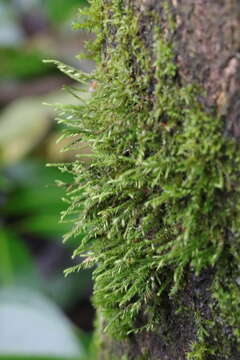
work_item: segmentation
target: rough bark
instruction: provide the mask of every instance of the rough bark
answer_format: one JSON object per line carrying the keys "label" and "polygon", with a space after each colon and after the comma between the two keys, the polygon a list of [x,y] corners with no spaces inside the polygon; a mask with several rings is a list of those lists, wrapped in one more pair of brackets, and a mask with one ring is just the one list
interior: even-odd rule
{"label": "rough bark", "polygon": [[[164,5],[166,1],[156,0],[127,0],[124,5],[133,7],[140,20],[140,36],[150,49],[153,43],[153,31],[151,22],[149,21],[148,12],[153,9],[160,17],[159,24],[166,39],[174,44],[175,58],[178,69],[178,76],[177,81],[183,84],[197,84],[205,90],[205,95],[198,98],[205,110],[221,115],[225,122],[225,132],[222,136],[231,136],[238,141],[240,134],[240,102],[239,98],[240,82],[240,2],[236,0],[172,0],[168,2],[168,11]],[[206,321],[218,321],[218,319],[213,318],[212,309],[214,302],[211,297],[210,287],[214,270],[205,270],[200,277],[188,272],[185,287],[174,300],[169,298],[166,289],[164,303],[159,310],[161,314],[161,322],[154,332],[143,332],[139,334],[129,336],[129,338],[121,341],[115,340],[107,335],[101,335],[101,344],[100,359],[120,359],[125,357],[129,359],[174,360],[186,360],[191,344],[197,339],[197,328],[194,314],[198,311]],[[204,354],[193,359],[221,360],[226,359],[221,342],[225,339],[231,337],[231,328],[220,320],[215,338],[208,337],[208,345],[212,342],[219,342],[219,354]],[[240,358],[240,353],[235,340],[227,342],[228,350],[228,359],[236,360]],[[176,26],[174,30],[170,29],[168,20],[169,12],[173,17]],[[180,307],[187,310],[176,314],[176,310]],[[114,45],[106,43],[108,47]],[[140,317],[139,324],[143,321]]]}
{"label": "rough bark", "polygon": [[[183,83],[196,83],[206,90],[206,97],[202,99],[207,107],[217,107],[217,111],[221,114],[225,116],[227,133],[231,134],[236,138],[240,137],[239,121],[240,103],[239,99],[240,75],[240,2],[236,0],[208,1],[210,0],[172,0],[170,8],[176,22],[176,29],[172,35],[171,34],[174,45],[180,80]],[[164,1],[144,0],[134,0],[136,7],[136,11],[140,11],[142,18],[142,24],[145,29],[142,35],[149,38],[150,31],[146,14],[148,10],[153,10],[157,12],[161,15],[161,23],[158,25],[163,28],[167,37],[169,33],[166,18],[166,13],[163,9],[163,5]]]}

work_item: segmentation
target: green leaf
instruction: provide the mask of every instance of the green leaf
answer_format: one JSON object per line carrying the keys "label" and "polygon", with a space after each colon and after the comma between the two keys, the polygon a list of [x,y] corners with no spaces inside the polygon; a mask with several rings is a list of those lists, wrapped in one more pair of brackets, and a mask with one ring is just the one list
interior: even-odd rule
{"label": "green leaf", "polygon": [[16,234],[9,230],[2,228],[0,231],[0,285],[10,285],[23,282],[26,284],[36,284],[37,280],[39,280],[37,272],[34,266],[32,258],[27,248],[21,240]]}
{"label": "green leaf", "polygon": [[50,112],[47,108],[42,105],[38,98],[32,98],[27,98],[16,100],[6,107],[1,113],[0,130],[0,162],[6,165],[9,164],[14,163],[25,157],[30,151],[32,151],[48,132],[51,126],[51,122],[49,118]]}
{"label": "green leaf", "polygon": [[[0,79],[7,79],[13,77],[13,76],[19,79],[26,79],[31,78],[35,76],[43,75],[47,73],[55,71],[54,67],[50,64],[43,67],[42,59],[46,56],[38,51],[24,48],[24,50],[11,48],[6,48],[4,49],[0,49],[0,61],[1,65],[0,70]],[[26,63],[28,64],[26,67]]]}
{"label": "green leaf", "polygon": [[70,14],[79,7],[83,5],[86,5],[86,0],[67,0],[69,1],[61,0],[50,0],[52,1],[45,0],[44,3],[48,13],[48,15],[51,21],[56,24],[60,23],[67,19],[67,18],[72,15]]}
{"label": "green leaf", "polygon": [[66,207],[65,203],[61,200],[64,195],[64,189],[56,185],[55,180],[58,179],[63,183],[67,178],[64,174],[60,174],[56,168],[47,168],[44,164],[35,162],[24,162],[24,163],[7,168],[6,172],[11,179],[17,184],[17,188],[10,194],[9,199],[4,208],[4,213],[11,217],[16,217],[16,221],[12,225],[17,231],[34,233],[42,236],[53,237],[61,237],[70,230],[71,226],[70,224],[60,223],[60,214]]}
{"label": "green leaf", "polygon": [[40,356],[28,355],[30,356],[22,355],[7,355],[7,358],[6,355],[0,355],[0,360],[82,360],[86,360],[86,358],[80,357],[73,357],[75,358],[69,357],[66,359],[66,357],[58,357],[44,356]]}
{"label": "green leaf", "polygon": [[34,216],[31,216],[27,218],[19,224],[21,228],[28,232],[38,234],[43,236],[56,237],[61,237],[67,232],[71,229],[71,225],[68,223],[59,223],[57,214],[38,214]]}

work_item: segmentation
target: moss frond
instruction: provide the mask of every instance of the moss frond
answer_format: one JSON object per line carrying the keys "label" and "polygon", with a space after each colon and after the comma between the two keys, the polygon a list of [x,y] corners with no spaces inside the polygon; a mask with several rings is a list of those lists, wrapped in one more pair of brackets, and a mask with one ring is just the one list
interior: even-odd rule
{"label": "moss frond", "polygon": [[[240,316],[231,315],[239,311],[239,287],[229,267],[229,261],[232,269],[238,269],[239,259],[239,201],[240,189],[238,185],[240,157],[239,145],[232,140],[223,136],[223,120],[214,113],[206,112],[198,100],[199,89],[193,86],[183,86],[178,83],[176,66],[172,46],[164,39],[155,15],[148,14],[155,30],[153,47],[149,49],[140,36],[140,19],[129,6],[128,11],[121,0],[106,1],[91,1],[90,16],[84,25],[97,31],[97,37],[90,48],[97,54],[98,64],[95,72],[89,75],[83,74],[58,63],[59,68],[82,83],[89,79],[94,80],[96,90],[84,105],[64,107],[60,117],[79,138],[90,145],[92,150],[91,161],[83,163],[78,159],[68,166],[75,179],[68,194],[70,206],[62,217],[71,219],[74,224],[71,234],[66,235],[66,239],[70,236],[79,237],[79,246],[74,253],[75,257],[83,255],[87,258],[72,270],[77,270],[86,266],[97,265],[94,271],[94,302],[106,321],[106,330],[115,336],[125,336],[133,331],[151,330],[160,320],[155,308],[156,303],[161,304],[161,293],[169,288],[169,296],[173,297],[182,285],[186,271],[193,271],[197,274],[210,267],[215,270],[215,279],[213,283],[214,296],[224,317],[238,336]],[[204,345],[198,344],[192,349],[200,355],[188,359],[202,359],[205,352]],[[139,314],[143,314],[144,322],[138,326],[136,322]]]}

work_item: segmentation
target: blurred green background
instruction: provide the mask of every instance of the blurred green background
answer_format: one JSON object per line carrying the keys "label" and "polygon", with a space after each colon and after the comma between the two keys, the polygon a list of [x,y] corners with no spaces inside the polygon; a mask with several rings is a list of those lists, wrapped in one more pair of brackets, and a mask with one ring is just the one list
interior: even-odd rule
{"label": "blurred green background", "polygon": [[0,0],[0,359],[90,359],[89,351],[94,313],[90,300],[92,288],[90,272],[84,271],[65,278],[63,274],[64,269],[75,264],[71,258],[74,242],[62,245],[62,237],[70,228],[69,224],[59,223],[60,214],[67,206],[62,199],[64,195],[64,189],[56,186],[55,181],[68,182],[71,178],[54,167],[46,167],[47,163],[69,162],[73,159],[74,153],[60,152],[66,141],[55,143],[61,133],[61,129],[54,119],[54,108],[42,105],[45,103],[72,103],[76,100],[66,91],[60,90],[64,85],[72,86],[71,81],[56,70],[55,66],[43,64],[42,60],[48,58],[57,59],[86,71],[91,71],[94,65],[87,60],[77,60],[75,56],[83,50],[84,43],[89,35],[79,31],[72,31],[72,22],[76,19],[78,7],[87,6],[86,0]]}

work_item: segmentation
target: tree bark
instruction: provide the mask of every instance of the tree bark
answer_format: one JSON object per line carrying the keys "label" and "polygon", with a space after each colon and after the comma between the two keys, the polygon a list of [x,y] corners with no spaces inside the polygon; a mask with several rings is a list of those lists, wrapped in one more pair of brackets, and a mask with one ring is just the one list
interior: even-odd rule
{"label": "tree bark", "polygon": [[[173,44],[175,59],[178,71],[176,81],[184,86],[190,84],[198,84],[204,91],[204,95],[199,96],[198,100],[206,112],[218,115],[225,121],[223,137],[231,137],[238,142],[240,135],[240,102],[239,98],[240,84],[240,2],[236,0],[170,0],[166,8],[166,2],[161,0],[126,0],[123,5],[126,9],[132,8],[138,18],[141,39],[148,48],[152,48],[154,41],[154,23],[150,20],[149,13],[153,11],[158,17],[158,25],[166,41]],[[143,331],[138,334],[130,335],[125,340],[117,340],[101,331],[107,322],[99,315],[99,323],[96,336],[101,338],[101,342],[99,359],[122,359],[181,360],[193,359],[200,360],[236,360],[240,358],[239,344],[233,335],[231,325],[216,316],[213,310],[215,303],[210,290],[215,268],[207,268],[198,276],[189,270],[185,275],[185,286],[177,295],[177,299],[169,297],[167,290],[163,295],[163,301],[157,310],[161,316],[161,321],[154,331]],[[190,348],[199,336],[195,313],[199,313],[206,322],[211,321],[218,322],[217,329],[205,335],[205,346],[213,344],[220,351],[212,353],[202,349],[190,356]],[[113,47],[117,44],[110,43],[105,39],[105,47]],[[169,22],[169,15],[174,22],[174,30]],[[109,29],[112,35],[116,30]],[[154,68],[154,55],[151,63]],[[183,311],[177,312],[180,307]],[[138,321],[142,321],[140,315]],[[226,228],[226,239],[228,233]]]}
{"label": "tree bark", "polygon": [[[171,35],[171,40],[174,44],[176,59],[180,80],[183,84],[196,83],[206,90],[206,95],[202,101],[204,101],[204,105],[210,108],[217,107],[217,112],[225,116],[226,132],[236,138],[240,137],[239,120],[240,103],[239,98],[240,76],[240,2],[236,0],[215,1],[201,0],[173,0],[169,2],[171,11],[176,23],[176,29]],[[159,25],[165,33],[166,39],[169,35],[168,24],[166,20],[166,12],[163,8],[164,1],[144,0],[134,0],[135,5],[135,9],[141,13],[143,26],[146,26],[149,37],[150,31],[146,14],[148,10],[153,10],[160,14],[161,18]]]}
{"label": "tree bark", "polygon": [[[177,81],[184,85],[191,84],[196,84],[206,91],[203,96],[198,97],[206,112],[211,112],[224,118],[225,128],[223,136],[230,136],[237,140],[240,136],[240,102],[239,98],[240,82],[240,2],[236,0],[173,0],[168,2],[167,11],[164,0],[129,0],[123,5],[127,8],[131,7],[139,19],[140,29],[140,36],[147,47],[151,48],[154,41],[153,26],[148,14],[152,11],[159,15],[159,26],[166,40],[173,44],[178,73]],[[101,332],[106,320],[101,318],[99,322],[98,334],[101,338],[100,359],[119,359],[123,358],[132,359],[171,360],[202,359],[228,359],[236,360],[240,358],[238,343],[228,335],[232,333],[231,326],[219,320],[218,329],[214,335],[207,336],[207,345],[213,342],[219,343],[219,353],[212,354],[202,351],[192,357],[188,354],[191,344],[197,339],[197,325],[193,315],[198,311],[206,321],[215,320],[211,309],[214,304],[211,295],[210,287],[214,273],[214,269],[206,269],[199,277],[190,271],[186,276],[186,286],[178,295],[178,301],[171,299],[166,292],[163,305],[158,310],[161,315],[161,324],[152,332],[143,331],[139,334],[131,335],[125,340],[116,340]],[[174,30],[171,30],[168,19],[170,14],[175,24]],[[220,344],[223,338],[227,338],[227,343],[225,347]],[[176,312],[179,306],[188,311]],[[228,346],[227,355],[223,351]],[[114,46],[109,44],[106,40],[106,46]],[[210,337],[215,335],[215,339]]]}

